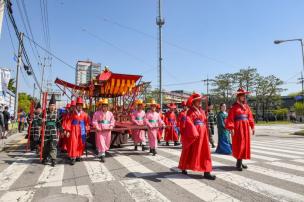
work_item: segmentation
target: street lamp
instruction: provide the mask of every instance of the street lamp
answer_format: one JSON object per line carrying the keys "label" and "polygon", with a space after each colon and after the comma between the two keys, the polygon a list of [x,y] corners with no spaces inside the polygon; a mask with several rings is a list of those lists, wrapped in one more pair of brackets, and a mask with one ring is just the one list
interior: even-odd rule
{"label": "street lamp", "polygon": [[303,78],[304,66],[304,56],[303,43],[303,39],[290,39],[288,40],[276,40],[275,39],[274,44],[278,44],[282,43],[287,42],[297,41],[300,42],[302,54],[302,60],[303,70],[301,74],[301,78],[302,90],[302,102],[304,102],[303,95],[304,97],[304,82]]}

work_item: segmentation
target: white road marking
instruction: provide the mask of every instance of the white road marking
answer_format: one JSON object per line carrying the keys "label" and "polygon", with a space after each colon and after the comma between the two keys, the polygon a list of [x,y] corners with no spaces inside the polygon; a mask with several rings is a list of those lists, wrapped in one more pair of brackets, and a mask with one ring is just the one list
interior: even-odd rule
{"label": "white road marking", "polygon": [[251,154],[252,159],[253,158],[260,159],[268,161],[278,161],[281,159],[266,156],[259,155],[255,154]]}
{"label": "white road marking", "polygon": [[86,168],[90,178],[92,182],[93,183],[97,183],[107,181],[111,181],[115,180],[111,173],[110,172],[103,163],[96,161],[84,161],[84,164]]}
{"label": "white road marking", "polygon": [[38,180],[38,182],[36,186],[35,186],[36,188],[47,187],[51,187],[62,186],[63,177],[64,171],[64,165],[60,164],[58,165],[55,166],[57,167],[52,167],[48,165],[44,167],[44,169]]}
{"label": "white road marking", "polygon": [[112,157],[121,164],[133,174],[137,177],[151,176],[156,175],[156,173],[149,169],[144,166],[138,162],[134,160],[129,157],[120,155],[121,156],[118,156]]}
{"label": "white road marking", "polygon": [[299,166],[291,164],[289,164],[282,162],[270,162],[266,163],[268,164],[280,167],[289,169],[299,171],[304,172],[304,168],[303,166]]}
{"label": "white road marking", "polygon": [[4,195],[0,198],[0,202],[31,202],[34,196],[35,192],[34,190],[29,190],[31,191],[11,191],[4,193]]}
{"label": "white road marking", "polygon": [[[166,178],[167,179],[172,182],[181,187],[202,200],[207,201],[211,201],[215,202],[217,201],[221,202],[232,201],[239,201],[239,200],[232,197],[211,187],[206,184],[199,181],[188,176],[180,174],[175,174],[173,175],[167,175]],[[178,163],[177,162],[159,155],[155,156],[144,156],[147,158],[168,168],[172,170],[178,171],[180,170],[176,167]]]}
{"label": "white road marking", "polygon": [[256,149],[252,149],[252,152],[255,153],[266,154],[268,155],[282,157],[294,159],[297,158],[303,158],[300,156],[290,155],[277,152],[264,151]]}
{"label": "white road marking", "polygon": [[93,196],[88,185],[81,185],[77,186],[74,186],[62,187],[62,193],[69,194],[73,194],[86,197],[89,199],[89,202],[93,201]]}
{"label": "white road marking", "polygon": [[0,190],[8,190],[22,174],[27,168],[30,164],[30,162],[28,159],[24,158],[21,158],[19,159],[4,170],[0,173]]}
{"label": "white road marking", "polygon": [[272,148],[271,145],[269,147],[257,146],[252,146],[252,148],[260,149],[265,150],[279,152],[293,154],[304,155],[304,153],[302,152],[293,151],[284,149],[281,148],[281,149]]}
{"label": "white road marking", "polygon": [[152,186],[144,180],[142,179],[136,178],[138,179],[124,180],[120,181],[120,182],[124,188],[125,187],[128,192],[133,199],[137,202],[144,202],[148,201],[159,202],[167,202],[171,201],[169,200]]}

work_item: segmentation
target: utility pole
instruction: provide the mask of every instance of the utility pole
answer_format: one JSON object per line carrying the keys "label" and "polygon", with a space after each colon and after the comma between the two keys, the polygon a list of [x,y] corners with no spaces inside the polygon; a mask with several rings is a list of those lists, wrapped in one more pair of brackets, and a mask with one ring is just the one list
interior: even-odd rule
{"label": "utility pole", "polygon": [[205,82],[207,85],[207,96],[209,96],[209,86],[210,82],[214,82],[216,80],[212,79],[209,79],[207,75],[207,79],[204,79],[203,82]]}
{"label": "utility pole", "polygon": [[33,98],[35,98],[36,85],[36,83],[34,83],[33,92]]}
{"label": "utility pole", "polygon": [[158,16],[156,20],[156,23],[158,27],[158,38],[159,56],[159,101],[161,109],[162,110],[163,101],[162,88],[162,27],[165,23],[164,19],[162,18],[161,7],[161,0],[158,0]]}
{"label": "utility pole", "polygon": [[304,96],[304,83],[303,72],[301,72],[301,76],[302,77],[298,78],[300,84],[301,82],[302,88],[302,102],[304,102],[304,98],[303,100]]}
{"label": "utility pole", "polygon": [[44,77],[45,69],[46,67],[50,67],[50,65],[47,65],[46,62],[47,58],[45,56],[43,59],[43,63],[38,63],[38,66],[39,64],[42,68],[41,77],[41,83],[40,87],[41,85],[40,94],[40,102],[42,102],[42,95],[44,91]]}
{"label": "utility pole", "polygon": [[21,32],[20,34],[19,32],[20,38],[18,52],[18,56],[16,70],[16,88],[15,101],[14,105],[15,109],[14,110],[14,114],[15,120],[17,119],[18,111],[18,102],[19,94],[18,96],[19,92],[19,72],[22,61],[22,53],[23,37],[25,35]]}

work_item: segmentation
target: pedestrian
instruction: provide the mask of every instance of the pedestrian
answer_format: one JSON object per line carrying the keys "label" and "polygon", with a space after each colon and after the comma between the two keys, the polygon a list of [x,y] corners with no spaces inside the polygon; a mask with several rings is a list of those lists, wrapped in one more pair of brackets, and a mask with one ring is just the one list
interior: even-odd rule
{"label": "pedestrian", "polygon": [[165,127],[165,123],[162,120],[158,112],[156,112],[157,103],[156,102],[153,98],[149,104],[150,110],[147,112],[145,120],[145,123],[148,127],[148,135],[150,151],[153,155],[154,157],[157,153],[157,151],[156,150],[158,146],[158,142],[157,138],[160,127],[161,128]]}
{"label": "pedestrian", "polygon": [[179,114],[178,117],[178,124],[179,130],[181,134],[181,142],[183,142],[182,140],[185,134],[185,128],[186,118],[187,110],[187,106],[185,101],[184,100],[181,104],[182,108],[182,110]]}
{"label": "pedestrian", "polygon": [[214,139],[213,140],[214,132],[214,126],[216,123],[216,116],[213,110],[214,105],[210,102],[208,104],[208,122],[209,138],[209,143],[211,144],[212,148],[215,148]]}
{"label": "pedestrian", "polygon": [[229,155],[232,153],[231,143],[231,139],[229,130],[227,130],[225,126],[225,122],[227,118],[228,115],[226,111],[226,105],[225,103],[221,103],[220,106],[220,111],[217,116],[217,120],[218,136],[218,143],[217,148],[215,152],[220,154],[224,154]]}
{"label": "pedestrian", "polygon": [[[145,116],[146,114],[144,110],[144,104],[142,100],[136,100],[135,105],[136,103],[137,109],[131,115],[131,119],[132,121],[135,125],[140,127],[145,125],[144,120],[145,120]],[[138,149],[138,144],[141,144],[142,148],[142,152],[146,150],[146,131],[142,129],[137,129],[132,131],[132,135],[134,143],[134,150],[137,151]]]}
{"label": "pedestrian", "polygon": [[35,111],[33,115],[33,117],[29,116],[29,122],[31,123],[30,134],[30,147],[31,151],[37,150],[38,152],[39,141],[41,132],[42,120],[42,111],[40,102],[37,102],[36,106],[35,107]]}
{"label": "pedestrian", "polygon": [[1,139],[4,139],[5,129],[5,124],[4,119],[3,108],[4,107],[0,106],[0,135]]}
{"label": "pedestrian", "polygon": [[[163,137],[164,128],[163,130],[163,128],[159,128],[157,137],[158,143],[159,144],[160,144]],[[164,114],[162,113],[160,104],[157,104],[156,111],[158,114],[159,112],[159,115],[162,121],[164,121]]]}
{"label": "pedestrian", "polygon": [[211,180],[215,180],[216,176],[211,174],[212,168],[212,163],[208,137],[208,133],[207,120],[206,115],[204,111],[201,107],[202,95],[194,93],[188,98],[187,104],[189,104],[189,108],[187,112],[187,119],[185,125],[185,134],[183,139],[182,152],[181,154],[178,168],[181,169],[183,174],[187,175],[187,170],[191,170],[200,172],[204,172],[204,178]]}
{"label": "pedestrian", "polygon": [[23,132],[24,128],[24,126],[26,119],[26,114],[22,108],[21,108],[18,114],[18,129],[19,133]]}
{"label": "pedestrian", "polygon": [[7,135],[9,130],[10,114],[8,111],[9,107],[8,109],[8,106],[5,106],[3,113],[4,119],[4,124],[5,128],[4,126],[5,133],[4,131],[3,138],[6,139],[7,139]]}
{"label": "pedestrian", "polygon": [[76,110],[72,111],[68,120],[66,126],[68,141],[68,156],[70,159],[70,165],[74,165],[76,161],[79,162],[81,161],[81,157],[83,154],[85,148],[86,142],[86,137],[90,129],[90,125],[88,116],[82,109],[83,105],[83,101],[82,97],[78,97],[76,101]]}
{"label": "pedestrian", "polygon": [[243,159],[251,159],[250,142],[250,132],[253,136],[255,132],[254,125],[255,127],[254,121],[251,110],[249,106],[246,102],[246,95],[251,93],[241,88],[236,92],[237,99],[235,103],[234,103],[229,111],[228,116],[226,122],[226,128],[231,132],[232,138],[232,152],[233,156],[238,160],[236,164],[237,170],[242,171],[242,169],[247,169],[247,165],[243,164]]}
{"label": "pedestrian", "polygon": [[104,163],[105,161],[106,152],[110,149],[111,141],[111,130],[114,128],[115,124],[115,120],[113,115],[112,112],[108,111],[108,107],[109,103],[108,99],[104,98],[106,99],[101,99],[98,103],[98,109],[94,114],[92,123],[96,130],[97,131],[95,135],[96,147],[98,151],[98,156],[100,159],[100,161]]}
{"label": "pedestrian", "polygon": [[43,158],[42,162],[45,166],[47,164],[49,157],[51,161],[51,165],[53,168],[56,164],[57,154],[57,149],[58,137],[57,132],[62,129],[61,128],[60,121],[57,115],[55,94],[52,94],[51,99],[50,99],[48,108],[45,123],[45,132],[43,150]]}
{"label": "pedestrian", "polygon": [[175,114],[176,106],[174,103],[171,103],[167,105],[169,107],[169,111],[165,114],[165,125],[166,123],[165,136],[166,146],[169,146],[169,142],[172,141],[174,141],[174,146],[177,146],[181,144],[178,141],[178,134],[177,123],[177,119]]}

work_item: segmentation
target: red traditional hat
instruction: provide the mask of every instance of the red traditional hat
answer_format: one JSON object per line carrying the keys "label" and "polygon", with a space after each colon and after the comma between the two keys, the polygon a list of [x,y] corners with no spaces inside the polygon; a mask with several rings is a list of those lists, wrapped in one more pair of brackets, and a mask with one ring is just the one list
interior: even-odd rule
{"label": "red traditional hat", "polygon": [[159,103],[158,105],[157,103],[156,108],[159,109],[161,108]]}
{"label": "red traditional hat", "polygon": [[188,107],[192,106],[193,101],[196,100],[202,100],[202,96],[200,94],[196,93],[192,94],[188,99],[187,102],[187,106],[190,106]]}
{"label": "red traditional hat", "polygon": [[167,105],[170,109],[176,109],[178,107],[173,103],[171,103]]}
{"label": "red traditional hat", "polygon": [[244,95],[252,93],[248,91],[247,91],[242,88],[239,88],[236,93],[237,97],[239,95]]}
{"label": "red traditional hat", "polygon": [[82,97],[77,97],[76,104],[83,104],[83,101]]}
{"label": "red traditional hat", "polygon": [[68,109],[72,106],[70,105],[72,104],[68,103],[65,108]]}
{"label": "red traditional hat", "polygon": [[182,107],[187,106],[186,102],[184,101],[182,101],[181,106],[184,106]]}
{"label": "red traditional hat", "polygon": [[70,106],[76,106],[76,101],[74,100],[72,100]]}

